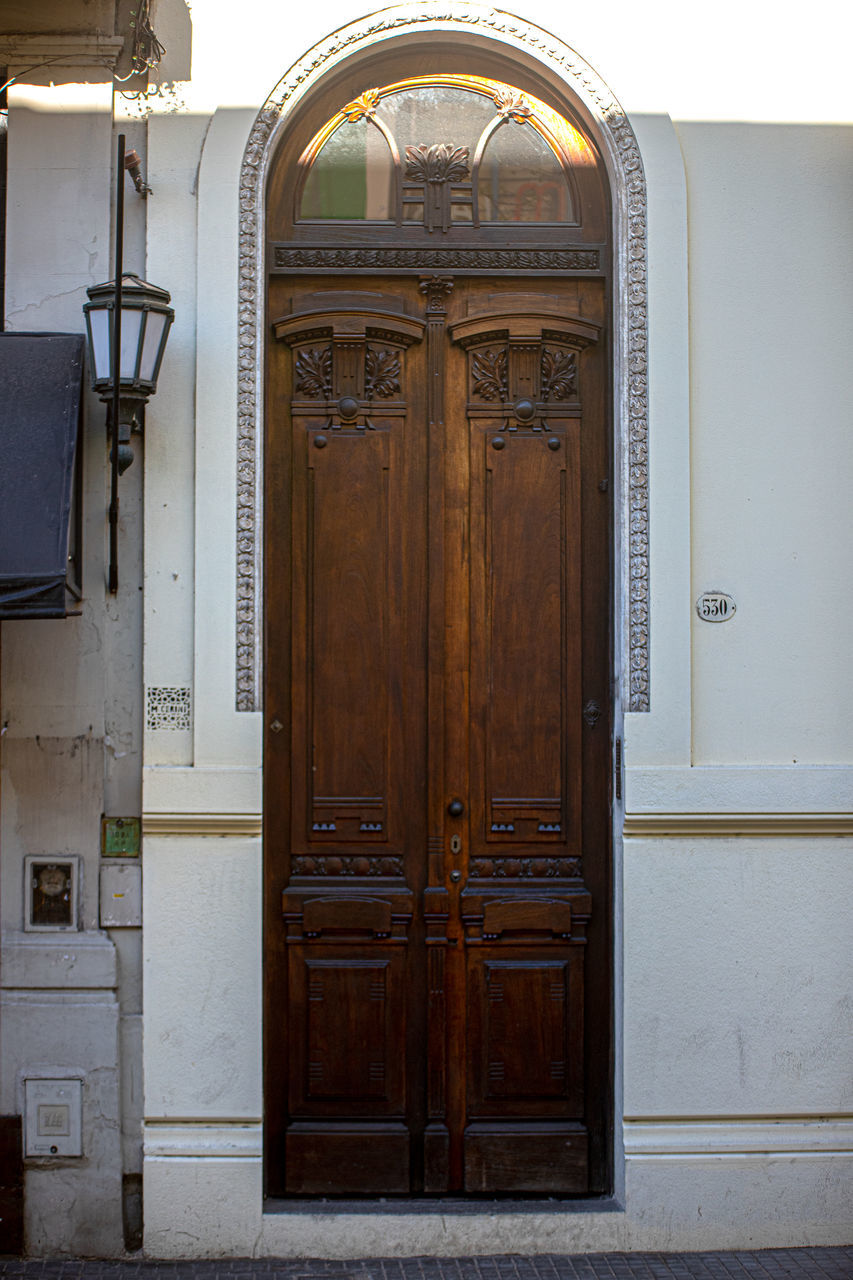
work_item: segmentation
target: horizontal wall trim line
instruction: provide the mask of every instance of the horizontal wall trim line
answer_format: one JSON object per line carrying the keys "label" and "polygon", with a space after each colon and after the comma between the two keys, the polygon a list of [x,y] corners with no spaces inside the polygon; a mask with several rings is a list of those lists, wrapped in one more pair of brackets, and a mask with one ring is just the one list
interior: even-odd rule
{"label": "horizontal wall trim line", "polygon": [[164,1116],[144,1117],[143,1123],[146,1127],[159,1126],[165,1127],[184,1126],[193,1126],[201,1128],[206,1128],[226,1126],[234,1126],[243,1128],[258,1127],[263,1124],[262,1117],[218,1117]]}
{"label": "horizontal wall trim line", "polygon": [[659,812],[626,813],[622,830],[625,836],[703,836],[716,837],[732,835],[757,836],[853,836],[853,812]]}
{"label": "horizontal wall trim line", "polygon": [[147,812],[142,817],[142,835],[213,836],[227,836],[240,835],[261,836],[263,823],[262,815],[257,813],[176,812]]}
{"label": "horizontal wall trim line", "polygon": [[821,1147],[804,1149],[766,1148],[751,1150],[736,1150],[732,1149],[697,1151],[682,1150],[671,1152],[625,1151],[626,1162],[656,1161],[673,1163],[687,1161],[696,1163],[734,1161],[762,1164],[769,1160],[778,1159],[787,1161],[815,1159],[826,1160],[853,1160],[853,1149],[834,1149]]}
{"label": "horizontal wall trim line", "polygon": [[[853,812],[664,812],[626,813],[623,826],[624,836],[650,837],[706,836],[713,837],[739,835],[756,837],[767,836],[853,836]],[[148,812],[141,818],[144,835],[207,836],[247,835],[261,836],[263,828],[263,816],[258,813],[174,812]]]}
{"label": "horizontal wall trim line", "polygon": [[853,1155],[853,1119],[816,1119],[746,1120],[624,1122],[623,1132],[626,1157],[720,1156],[762,1154],[808,1154],[823,1155],[835,1153]]}
{"label": "horizontal wall trim line", "polygon": [[150,1158],[219,1158],[240,1159],[261,1157],[262,1152],[262,1131],[260,1125],[253,1123],[239,1125],[231,1122],[215,1123],[145,1124],[143,1142],[145,1155]]}

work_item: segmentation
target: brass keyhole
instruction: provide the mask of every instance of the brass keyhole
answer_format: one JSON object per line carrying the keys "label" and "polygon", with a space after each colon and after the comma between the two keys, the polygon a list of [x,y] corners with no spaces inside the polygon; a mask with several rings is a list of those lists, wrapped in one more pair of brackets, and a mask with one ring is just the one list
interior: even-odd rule
{"label": "brass keyhole", "polygon": [[451,852],[458,855],[461,851],[462,845],[461,838],[457,833],[451,837],[450,846]]}

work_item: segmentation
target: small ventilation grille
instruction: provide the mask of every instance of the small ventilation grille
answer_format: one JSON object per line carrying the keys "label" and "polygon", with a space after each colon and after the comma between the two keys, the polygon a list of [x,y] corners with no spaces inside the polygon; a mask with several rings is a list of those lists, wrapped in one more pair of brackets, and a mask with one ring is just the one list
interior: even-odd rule
{"label": "small ventilation grille", "polygon": [[190,730],[192,726],[191,713],[191,689],[187,687],[148,687],[146,691],[146,729],[151,730]]}

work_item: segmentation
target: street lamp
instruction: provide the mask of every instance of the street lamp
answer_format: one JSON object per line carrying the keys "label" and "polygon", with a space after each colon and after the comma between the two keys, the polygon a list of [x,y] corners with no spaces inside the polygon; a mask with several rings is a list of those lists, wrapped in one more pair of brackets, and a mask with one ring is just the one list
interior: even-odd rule
{"label": "street lamp", "polygon": [[112,411],[116,400],[114,378],[115,361],[114,340],[116,327],[114,320],[117,291],[120,296],[118,418],[118,473],[123,473],[134,459],[129,439],[132,431],[142,432],[144,404],[157,388],[157,381],[174,312],[169,305],[170,295],[166,290],[148,283],[134,273],[122,273],[120,292],[112,281],[90,287],[86,290],[90,300],[83,308],[86,319],[91,386]]}
{"label": "street lamp", "polygon": [[92,385],[109,407],[110,455],[111,470],[109,515],[110,537],[108,589],[112,595],[118,592],[118,575],[119,475],[134,459],[129,442],[132,429],[141,431],[144,405],[155,388],[173,312],[169,306],[170,294],[141,280],[138,276],[123,272],[124,176],[129,172],[139,195],[145,198],[152,189],[142,180],[137,153],[125,151],[125,134],[117,137],[115,205],[115,264],[113,281],[87,289],[90,301],[83,307],[86,317]]}

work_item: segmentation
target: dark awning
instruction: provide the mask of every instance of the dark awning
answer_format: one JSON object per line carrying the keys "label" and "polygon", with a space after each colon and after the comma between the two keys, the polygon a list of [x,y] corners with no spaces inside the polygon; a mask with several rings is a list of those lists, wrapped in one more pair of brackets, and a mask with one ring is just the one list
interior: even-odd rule
{"label": "dark awning", "polygon": [[77,451],[83,368],[83,335],[71,334],[0,332],[0,619],[66,617],[69,568],[69,532],[75,488],[75,456]]}

